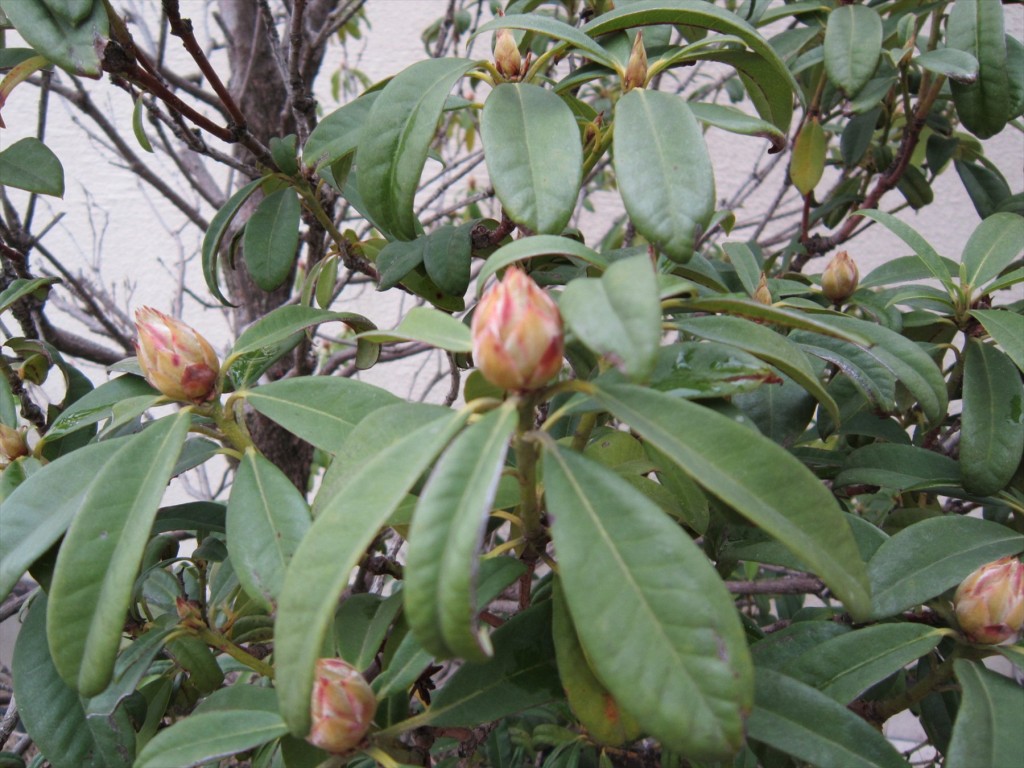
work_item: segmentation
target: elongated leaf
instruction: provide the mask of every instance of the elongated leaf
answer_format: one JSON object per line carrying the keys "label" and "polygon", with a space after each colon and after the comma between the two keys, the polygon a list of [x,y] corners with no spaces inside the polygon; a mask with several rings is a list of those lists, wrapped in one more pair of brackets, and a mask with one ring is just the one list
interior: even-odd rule
{"label": "elongated leaf", "polygon": [[431,233],[426,239],[423,256],[423,261],[428,277],[445,293],[461,296],[465,294],[471,278],[472,232],[475,221],[461,226],[443,225]]}
{"label": "elongated leaf", "polygon": [[134,581],[156,512],[185,438],[192,415],[185,411],[174,416],[164,418],[124,443],[111,460],[90,479],[82,503],[70,525],[56,563],[50,591],[47,632],[55,664],[63,679],[86,697],[100,693],[110,680]]}
{"label": "elongated leaf", "polygon": [[907,768],[907,763],[881,733],[847,708],[811,687],[780,673],[758,667],[756,675],[756,695],[755,706],[747,722],[748,735],[752,738],[819,768]]}
{"label": "elongated leaf", "polygon": [[23,297],[35,294],[40,297],[45,296],[49,291],[49,287],[56,283],[63,282],[58,278],[52,277],[30,279],[18,278],[12,281],[9,286],[0,293],[0,312],[6,311],[17,301]]}
{"label": "elongated leaf", "polygon": [[475,600],[475,579],[478,553],[512,434],[519,420],[514,404],[508,403],[464,431],[442,455],[420,497],[410,529],[404,588],[405,616],[421,644],[438,657],[460,656],[479,663],[491,655],[492,649],[488,634],[477,627],[476,615],[480,607]]}
{"label": "elongated leaf", "polygon": [[1024,385],[1010,358],[992,346],[969,338],[966,353],[963,387],[963,403],[960,448],[960,463],[964,486],[969,492],[982,496],[996,493],[1009,483],[1019,465],[1024,446]]}
{"label": "elongated leaf", "polygon": [[1001,309],[990,310],[972,310],[970,314],[981,323],[994,340],[1006,353],[1020,371],[1024,373],[1024,315]]}
{"label": "elongated leaf", "polygon": [[947,753],[946,765],[950,768],[997,768],[1014,764],[1024,752],[1024,731],[1019,726],[1019,714],[1024,708],[1024,689],[1006,677],[986,668],[982,663],[959,659],[954,662],[956,676],[962,687],[962,698]]}
{"label": "elongated leaf", "polygon": [[162,396],[141,377],[130,375],[124,375],[102,384],[73,403],[60,414],[52,423],[45,436],[46,441],[54,440],[110,417],[118,404],[129,398],[148,396],[153,404]]}
{"label": "elongated leaf", "polygon": [[950,79],[965,84],[970,84],[977,80],[979,69],[979,64],[976,58],[968,52],[950,48],[932,50],[915,57],[912,61],[923,68],[934,73],[946,76]]}
{"label": "elongated leaf", "polygon": [[248,198],[253,195],[263,182],[263,179],[255,179],[235,192],[212,218],[204,238],[201,250],[203,275],[208,289],[223,305],[234,306],[224,296],[220,290],[217,270],[220,248],[237,213]]}
{"label": "elongated leaf", "polygon": [[5,598],[23,574],[62,536],[90,492],[94,491],[92,484],[98,473],[126,451],[131,438],[125,437],[86,446],[51,463],[34,472],[11,493],[0,507],[0,572],[0,594]]}
{"label": "elongated leaf", "polygon": [[452,352],[469,352],[472,347],[469,327],[454,317],[438,310],[425,307],[413,307],[393,331],[371,331],[360,334],[360,338],[383,343],[394,341],[418,341]]}
{"label": "elongated leaf", "polygon": [[681,330],[698,337],[737,347],[776,366],[803,387],[821,403],[838,422],[839,418],[838,406],[825,388],[804,352],[781,335],[767,328],[739,318],[720,316],[707,316],[678,321],[675,325]]}
{"label": "elongated leaf", "polygon": [[975,288],[980,288],[1000,274],[1021,252],[1024,247],[1024,217],[1009,213],[996,213],[982,221],[975,230],[965,246],[963,254],[963,263],[967,268],[966,283]]}
{"label": "elongated leaf", "polygon": [[910,246],[935,278],[939,280],[951,293],[956,289],[944,261],[930,244],[915,230],[907,224],[889,213],[875,209],[860,209],[856,215],[867,217],[879,222]]}
{"label": "elongated leaf", "polygon": [[615,108],[614,165],[620,192],[627,211],[638,232],[673,260],[684,263],[691,258],[697,238],[705,231],[714,212],[715,188],[712,167],[701,130],[686,102],[678,95],[634,88],[619,100]]}
{"label": "elongated leaf", "polygon": [[603,355],[632,378],[642,378],[650,374],[655,364],[661,333],[661,316],[657,282],[649,258],[645,255],[615,261],[600,279],[584,278],[571,281],[559,298],[559,306],[566,323],[586,346]]}
{"label": "elongated leaf", "polygon": [[5,185],[31,192],[59,197],[64,197],[64,174],[62,165],[54,152],[36,138],[27,137],[12,144],[0,152],[0,175]]}
{"label": "elongated leaf", "polygon": [[954,81],[950,83],[957,114],[965,127],[980,138],[989,138],[1002,130],[1010,116],[1010,88],[1006,63],[1006,49],[1003,10],[1000,4],[973,0],[957,0],[949,13],[947,39],[948,47],[965,51],[975,57],[979,64],[977,81],[969,84]]}
{"label": "elongated leaf", "polygon": [[867,566],[872,588],[872,618],[884,618],[920,604],[955,586],[974,570],[986,563],[1024,550],[1024,536],[996,523],[981,519],[961,517],[938,517],[918,522],[900,531],[882,543]]}
{"label": "elongated leaf", "polygon": [[314,667],[340,596],[354,567],[379,530],[432,461],[461,426],[464,417],[453,413],[415,430],[362,464],[319,510],[312,527],[300,544],[287,571],[279,602],[275,639],[276,681],[281,701],[281,710],[291,732],[297,736],[305,736],[309,730],[309,705]]}
{"label": "elongated leaf", "polygon": [[351,379],[321,376],[285,379],[256,387],[246,393],[246,401],[255,409],[301,438],[326,451],[333,453],[339,450],[354,426],[369,413],[379,408],[400,402],[398,398],[381,388]]}
{"label": "elongated leaf", "polygon": [[709,125],[734,133],[759,137],[767,139],[771,142],[770,153],[782,151],[786,146],[786,135],[773,124],[765,120],[752,117],[737,108],[727,106],[697,102],[689,103],[691,111],[698,120]]}
{"label": "elongated leaf", "polygon": [[287,727],[278,713],[262,710],[231,709],[194,713],[157,734],[140,753],[134,768],[191,768],[258,747],[287,733]]}
{"label": "elongated leaf", "polygon": [[477,296],[482,295],[487,279],[504,267],[519,261],[526,261],[532,258],[553,255],[566,255],[603,269],[607,268],[608,262],[605,257],[576,240],[565,237],[549,235],[538,235],[515,240],[501,247],[489,257],[477,276]]}
{"label": "elongated leaf", "polygon": [[849,96],[855,96],[874,74],[881,53],[883,33],[882,19],[876,10],[862,5],[842,5],[829,13],[824,42],[824,59],[826,71],[831,82],[840,88]]}
{"label": "elongated leaf", "polygon": [[899,623],[870,626],[825,640],[779,670],[817,689],[840,704],[847,705],[869,687],[893,674],[936,647],[945,634],[941,631],[924,625]]}
{"label": "elongated leaf", "polygon": [[502,29],[519,29],[535,32],[560,41],[577,49],[588,58],[613,70],[617,69],[614,57],[592,39],[571,25],[554,18],[537,14],[511,14],[493,19],[479,28],[474,36]]}
{"label": "elongated leaf", "polygon": [[812,331],[859,345],[869,346],[873,343],[864,335],[848,330],[840,330],[831,322],[831,318],[840,315],[829,312],[812,314],[801,310],[772,305],[765,305],[752,299],[727,296],[709,296],[688,299],[681,305],[682,309],[702,313],[709,312],[730,314],[801,330]]}
{"label": "elongated leaf", "polygon": [[364,94],[353,101],[340,107],[324,117],[310,134],[303,148],[303,163],[314,168],[321,174],[325,166],[329,166],[356,151],[358,140],[371,107],[380,92],[373,91]]}
{"label": "elongated leaf", "polygon": [[[854,616],[865,617],[870,609],[866,572],[852,534],[833,496],[822,486],[819,480],[785,449],[727,417],[696,404],[630,385],[604,386],[596,395],[601,403],[703,486],[786,546],[833,590]],[[788,479],[784,484],[777,481],[782,475]]]}
{"label": "elongated leaf", "polygon": [[402,594],[397,590],[385,599],[369,593],[360,593],[350,596],[336,613],[335,630],[339,655],[359,670],[369,668],[383,645],[393,622],[402,606]]}
{"label": "elongated leaf", "polygon": [[658,506],[616,474],[575,453],[546,447],[543,462],[547,506],[564,595],[581,643],[599,679],[642,728],[665,746],[696,758],[734,754],[743,741],[743,715],[751,705],[752,668],[744,636],[729,593],[703,554]]}
{"label": "elongated leaf", "polygon": [[[705,52],[700,58],[704,60],[723,63],[735,68],[755,109],[761,118],[770,122],[783,132],[788,132],[794,113],[794,94],[793,81],[787,77],[779,77],[776,63],[766,59],[758,54],[740,50],[722,50]],[[795,93],[800,98],[800,90]]]}
{"label": "elongated leaf", "polygon": [[441,58],[421,61],[405,69],[391,80],[375,100],[365,121],[356,155],[358,191],[368,212],[386,233],[403,240],[414,240],[419,226],[413,209],[414,197],[435,131],[449,93],[457,81],[475,64],[471,60],[455,58]]}
{"label": "elongated leaf", "polygon": [[265,291],[271,291],[280,286],[286,279],[295,262],[298,243],[301,207],[296,192],[289,187],[275,191],[263,199],[246,224],[243,239],[243,251],[247,267],[257,285]]}
{"label": "elongated leaf", "polygon": [[481,118],[481,132],[489,175],[498,197],[511,219],[537,233],[560,234],[574,211],[582,177],[583,153],[575,118],[566,103],[551,91],[532,84],[506,84],[499,85],[488,95]]}
{"label": "elongated leaf", "polygon": [[253,450],[247,450],[239,465],[228,504],[226,521],[228,549],[235,571],[242,586],[250,596],[269,610],[273,608],[282,586],[287,565],[311,524],[310,512],[302,496],[288,478],[274,465]]}
{"label": "elongated leaf", "polygon": [[78,11],[71,13],[55,13],[56,3],[48,3],[43,0],[0,0],[0,7],[18,32],[36,51],[71,73],[98,78],[101,72],[101,65],[97,51],[96,41],[106,38],[110,32],[105,5],[101,2],[91,3],[87,9],[83,3],[78,3]]}
{"label": "elongated leaf", "polygon": [[955,488],[960,482],[960,472],[956,462],[947,456],[915,446],[879,442],[868,444],[854,451],[848,456],[834,482],[836,487],[861,484],[876,485],[900,491],[929,489],[933,490]]}
{"label": "elongated leaf", "polygon": [[793,146],[790,168],[790,179],[802,195],[807,196],[813,191],[823,175],[827,148],[827,139],[824,130],[816,117],[811,117],[800,129]]}

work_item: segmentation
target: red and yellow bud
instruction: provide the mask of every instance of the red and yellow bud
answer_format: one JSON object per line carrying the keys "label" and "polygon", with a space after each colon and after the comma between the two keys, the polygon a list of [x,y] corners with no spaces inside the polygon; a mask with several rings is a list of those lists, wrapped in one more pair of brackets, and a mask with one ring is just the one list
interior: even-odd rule
{"label": "red and yellow bud", "polygon": [[643,88],[646,84],[648,69],[648,62],[643,39],[642,31],[637,31],[625,72],[623,84],[623,90],[627,91],[636,88]]}
{"label": "red and yellow bud", "polygon": [[530,277],[516,267],[510,267],[501,282],[492,286],[478,304],[472,320],[473,359],[484,377],[494,385],[509,390],[532,390],[541,388],[561,371],[564,339],[562,320],[556,304]]}
{"label": "red and yellow bud", "polygon": [[514,35],[510,29],[499,29],[495,36],[494,55],[496,68],[503,77],[510,80],[518,80],[521,74],[522,60]]}
{"label": "red and yellow bud", "polygon": [[210,344],[191,327],[150,307],[143,307],[135,313],[138,336],[136,347],[139,364],[148,382],[165,395],[175,400],[200,403],[213,399],[216,395],[216,382],[219,371],[219,361]]}
{"label": "red and yellow bud", "polygon": [[982,644],[1008,644],[1014,642],[1024,625],[1024,563],[1011,556],[983,565],[968,576],[959,586],[954,597],[954,608],[961,629],[971,642]]}
{"label": "red and yellow bud", "polygon": [[859,272],[855,262],[851,259],[846,251],[840,251],[827,266],[821,276],[822,291],[834,304],[840,304],[853,294],[859,283]]}
{"label": "red and yellow bud", "polygon": [[312,727],[307,739],[313,745],[331,753],[344,753],[353,749],[361,742],[373,719],[377,706],[376,697],[370,686],[358,671],[345,661],[335,658],[317,660],[311,707]]}

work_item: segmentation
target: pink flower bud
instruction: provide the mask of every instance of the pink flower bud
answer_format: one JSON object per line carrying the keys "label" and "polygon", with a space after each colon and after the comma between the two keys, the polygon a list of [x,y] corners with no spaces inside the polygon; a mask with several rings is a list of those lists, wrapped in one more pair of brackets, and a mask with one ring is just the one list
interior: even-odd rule
{"label": "pink flower bud", "polygon": [[373,719],[377,706],[375,694],[362,675],[346,662],[340,659],[318,659],[311,704],[312,727],[307,739],[311,744],[328,752],[343,753],[351,750],[361,742]]}
{"label": "pink flower bud", "polygon": [[508,29],[499,29],[495,36],[494,55],[496,68],[503,77],[510,80],[518,80],[521,74],[522,58],[512,31]]}
{"label": "pink flower bud", "polygon": [[1024,625],[1024,563],[1011,556],[983,565],[968,576],[959,586],[954,597],[954,607],[960,627],[972,642],[982,644],[1008,644],[1014,642]]}
{"label": "pink flower bud", "polygon": [[191,327],[150,307],[142,307],[135,313],[138,336],[136,347],[139,364],[148,382],[165,395],[175,400],[201,403],[216,397],[216,382],[219,371],[219,361],[210,344]]}
{"label": "pink flower bud", "polygon": [[645,88],[648,70],[648,61],[641,31],[637,31],[625,72],[623,87],[626,91],[636,88]]}
{"label": "pink flower bud", "polygon": [[560,313],[554,301],[538,287],[534,281],[518,268],[509,267],[503,281],[492,286],[477,305],[472,322],[473,358],[484,377],[494,385],[509,390],[537,390],[557,375],[562,368],[563,328]]}
{"label": "pink flower bud", "polygon": [[846,251],[840,251],[827,266],[821,276],[822,291],[834,304],[840,304],[848,298],[856,290],[859,280],[859,272],[855,262],[851,259]]}

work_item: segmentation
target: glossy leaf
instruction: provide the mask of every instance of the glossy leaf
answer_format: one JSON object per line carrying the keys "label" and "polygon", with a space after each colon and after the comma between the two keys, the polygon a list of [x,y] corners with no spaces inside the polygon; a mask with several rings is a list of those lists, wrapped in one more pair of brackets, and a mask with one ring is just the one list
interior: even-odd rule
{"label": "glossy leaf", "polygon": [[504,465],[510,439],[518,423],[518,415],[513,403],[509,403],[492,412],[458,436],[440,458],[420,496],[409,533],[404,592],[405,616],[422,645],[438,657],[460,656],[470,661],[482,662],[493,653],[488,633],[477,625],[476,614],[481,607],[475,601],[477,560],[491,506]]}
{"label": "glossy leaf", "polygon": [[393,622],[402,607],[402,594],[397,590],[385,599],[370,593],[356,593],[345,600],[336,615],[335,626],[339,655],[359,670],[367,669],[372,665],[386,638]]}
{"label": "glossy leaf", "polygon": [[255,409],[297,436],[326,451],[334,453],[340,449],[354,426],[369,413],[379,408],[401,402],[398,398],[381,388],[352,379],[321,376],[310,376],[284,379],[259,386],[245,393],[246,401]]}
{"label": "glossy leaf", "polygon": [[688,311],[702,313],[726,313],[796,329],[812,331],[856,344],[868,346],[872,343],[866,336],[849,330],[840,330],[832,323],[833,313],[811,313],[774,305],[766,305],[749,298],[739,298],[732,296],[706,296],[686,300],[680,308]]}
{"label": "glossy leaf", "polygon": [[412,206],[424,164],[449,92],[458,80],[474,66],[474,62],[459,58],[440,58],[421,61],[400,72],[384,88],[371,106],[359,139],[356,160],[359,171],[357,183],[359,193],[368,212],[387,234],[402,240],[412,240],[417,237],[419,225]]}
{"label": "glossy leaf", "polygon": [[475,223],[471,222],[462,226],[444,225],[431,232],[425,239],[423,262],[428,277],[445,293],[461,296],[465,294],[471,278],[472,241],[471,236]]}
{"label": "glossy leaf", "polygon": [[0,507],[0,579],[0,595],[6,597],[21,577],[63,534],[93,488],[94,479],[101,470],[131,450],[129,444],[133,438],[124,437],[86,446],[51,463],[34,472],[13,491]]}
{"label": "glossy leaf", "polygon": [[[735,68],[746,91],[759,116],[777,127],[780,131],[788,132],[793,116],[794,85],[787,68],[784,75],[780,77],[777,61],[747,51],[727,49],[718,51],[710,51],[702,55],[701,59],[713,62],[719,62]],[[801,97],[798,89],[797,98]]]}
{"label": "glossy leaf", "polygon": [[343,105],[321,119],[310,134],[303,148],[303,161],[305,165],[313,167],[319,173],[323,173],[324,168],[355,152],[358,145],[358,140],[371,106],[380,92],[373,91],[364,94],[353,101]]}
{"label": "glossy leaf", "polygon": [[117,405],[132,397],[148,397],[152,406],[162,395],[139,376],[124,375],[104,383],[71,404],[53,421],[45,436],[46,441],[51,441],[111,417]]}
{"label": "glossy leaf", "polygon": [[1024,550],[1024,536],[996,523],[975,518],[948,516],[924,520],[903,529],[882,543],[868,564],[872,593],[872,619],[884,618],[918,605],[957,585],[974,570],[984,564]]}
{"label": "glossy leaf", "polygon": [[185,439],[192,415],[185,411],[161,419],[127,441],[87,483],[82,502],[69,527],[56,562],[49,595],[47,631],[54,662],[64,681],[88,697],[102,691],[110,680],[130,600],[133,582],[160,502]]}
{"label": "glossy leaf", "polygon": [[380,701],[400,691],[406,690],[416,682],[428,666],[433,663],[434,658],[432,654],[421,646],[413,633],[408,631],[403,638],[387,666],[378,677],[373,680],[372,686]]}
{"label": "glossy leaf", "polygon": [[815,689],[778,672],[758,668],[756,678],[756,693],[755,706],[747,722],[748,737],[820,768],[907,768],[907,763],[882,734],[858,715]]}
{"label": "glossy leaf", "polygon": [[1024,374],[1024,315],[1001,309],[992,309],[988,310],[971,310],[971,316],[978,320],[993,339],[1006,353],[1020,371]]}
{"label": "glossy leaf", "polygon": [[951,493],[960,482],[960,472],[956,462],[952,459],[939,453],[910,445],[875,442],[859,447],[847,457],[834,481],[836,487],[865,484],[876,485],[899,491],[950,489]]}
{"label": "glossy leaf", "polygon": [[[26,137],[12,144],[0,152],[0,172],[4,185],[36,193],[59,197],[63,197],[65,187],[63,167],[55,154],[44,144],[34,137]],[[38,0],[29,0],[30,3]]]}
{"label": "glossy leaf", "polygon": [[502,29],[520,29],[538,33],[562,42],[575,48],[588,58],[611,69],[616,69],[616,63],[611,54],[589,37],[574,27],[558,19],[538,14],[511,14],[493,19],[480,27],[474,36]]}
{"label": "glossy leaf", "polygon": [[61,282],[60,278],[52,277],[30,279],[20,278],[12,280],[8,286],[0,292],[0,312],[6,311],[18,300],[31,295],[42,297],[49,293],[50,285]]}
{"label": "glossy leaf", "polygon": [[815,688],[845,706],[874,684],[888,677],[935,648],[945,635],[942,631],[922,624],[894,623],[870,626],[824,640],[783,667],[780,671]]}
{"label": "glossy leaf", "polygon": [[1002,130],[1010,116],[1010,92],[1006,64],[1006,49],[1003,10],[1000,4],[973,0],[957,0],[951,9],[948,20],[947,47],[965,51],[976,58],[979,65],[977,82],[968,84],[951,81],[950,86],[958,115],[965,128],[980,138],[989,138]]}
{"label": "glossy leaf", "polygon": [[270,194],[260,202],[256,210],[246,223],[243,238],[243,251],[246,264],[253,279],[262,290],[270,292],[280,286],[287,278],[295,262],[298,244],[301,207],[295,191],[285,187]]}
{"label": "glossy leaf", "polygon": [[632,89],[615,106],[614,167],[623,203],[638,233],[675,261],[684,263],[691,258],[697,238],[706,231],[715,207],[715,187],[711,163],[700,127],[685,101],[677,95],[663,92]]}
{"label": "glossy leaf", "polygon": [[195,713],[178,721],[170,727],[157,733],[141,752],[133,768],[191,768],[258,747],[287,733],[287,727],[278,713],[262,710],[226,709]]}
{"label": "glossy leaf", "polygon": [[855,96],[873,76],[881,54],[883,34],[882,20],[876,9],[861,5],[842,5],[829,12],[824,41],[824,61],[829,80],[850,96]]}
{"label": "glossy leaf", "polygon": [[470,352],[472,347],[469,327],[459,320],[444,312],[426,307],[413,307],[394,330],[386,331],[373,331],[361,333],[359,337],[381,343],[396,341],[417,341],[452,352]]}
{"label": "glossy leaf", "polygon": [[514,263],[544,256],[557,255],[569,256],[602,269],[607,268],[608,262],[605,257],[578,241],[565,237],[549,235],[538,235],[515,240],[502,246],[489,257],[477,277],[477,297],[482,294],[488,278],[503,268]]}
{"label": "glossy leaf", "polygon": [[101,75],[101,65],[95,41],[108,37],[109,29],[105,4],[101,2],[91,3],[84,14],[80,12],[63,14],[54,12],[55,3],[38,0],[0,0],[0,7],[20,35],[39,53],[71,73],[97,78]]}
{"label": "glossy leaf", "polygon": [[336,607],[338,598],[348,582],[350,572],[385,522],[429,465],[462,425],[463,417],[453,413],[417,429],[378,453],[355,470],[319,510],[312,527],[300,544],[287,571],[279,602],[275,636],[276,682],[281,700],[281,710],[292,734],[304,737],[309,729],[309,704],[312,688],[314,667]]}
{"label": "glossy leaf", "polygon": [[231,225],[243,204],[253,195],[263,182],[263,179],[256,179],[234,192],[227,201],[212,218],[203,240],[201,251],[202,261],[202,269],[207,288],[224,305],[233,306],[221,292],[217,272],[220,249]]}
{"label": "glossy leaf", "polygon": [[827,148],[827,140],[824,130],[817,118],[811,117],[800,129],[793,146],[790,168],[790,180],[803,196],[807,196],[813,191],[823,175]]}
{"label": "glossy leaf", "polygon": [[136,100],[133,111],[132,124],[134,134],[138,143],[143,150],[151,153],[154,151],[146,133],[143,118],[146,107],[141,94]]}
{"label": "glossy leaf", "polygon": [[653,371],[661,335],[661,316],[657,281],[649,259],[645,254],[613,262],[600,279],[590,278],[575,279],[568,284],[559,299],[559,307],[565,322],[577,337],[590,349],[605,356],[629,376],[637,379],[645,377]]}
{"label": "glossy leaf", "polygon": [[311,524],[310,512],[303,497],[287,477],[273,464],[253,450],[247,450],[240,463],[233,483],[226,515],[227,543],[232,564],[242,586],[250,596],[269,610],[273,608],[282,586],[287,565]]}
{"label": "glossy leaf", "polygon": [[997,768],[1014,764],[1024,752],[1024,732],[1019,726],[1019,714],[1024,708],[1024,689],[1012,680],[985,667],[982,663],[959,659],[954,662],[955,674],[962,688],[962,697],[946,757],[946,765],[950,768]]}
{"label": "glossy leaf", "polygon": [[498,86],[488,96],[481,116],[481,132],[489,175],[497,195],[510,219],[537,233],[558,235],[565,228],[575,208],[582,178],[583,153],[575,118],[566,103],[551,91],[529,83],[506,83]]}
{"label": "glossy leaf", "polygon": [[979,69],[979,64],[976,58],[968,52],[952,48],[944,48],[928,51],[916,57],[912,61],[923,68],[933,73],[945,76],[952,80],[965,84],[970,84],[977,80]]}
{"label": "glossy leaf", "polygon": [[771,142],[770,152],[781,152],[787,145],[786,135],[772,123],[766,120],[755,118],[736,108],[723,105],[697,102],[689,103],[690,110],[698,120],[706,124],[734,133],[764,138]]}
{"label": "glossy leaf", "polygon": [[705,556],[659,507],[614,473],[589,460],[552,446],[545,449],[543,463],[547,508],[552,520],[552,535],[565,597],[580,641],[599,679],[645,731],[668,747],[695,757],[725,756],[736,752],[743,741],[743,715],[751,704],[752,667],[731,597]]}
{"label": "glossy leaf", "polygon": [[[699,484],[782,543],[826,583],[856,618],[865,616],[870,608],[866,572],[851,531],[830,491],[788,451],[733,420],[699,405],[633,386],[604,386],[597,394],[598,401],[691,476]],[[779,476],[787,477],[787,483],[776,482]]]}
{"label": "glossy leaf", "polygon": [[982,221],[974,231],[964,248],[962,259],[967,269],[966,283],[976,289],[980,288],[996,277],[1018,257],[1024,247],[1024,217],[1008,213],[996,213]]}

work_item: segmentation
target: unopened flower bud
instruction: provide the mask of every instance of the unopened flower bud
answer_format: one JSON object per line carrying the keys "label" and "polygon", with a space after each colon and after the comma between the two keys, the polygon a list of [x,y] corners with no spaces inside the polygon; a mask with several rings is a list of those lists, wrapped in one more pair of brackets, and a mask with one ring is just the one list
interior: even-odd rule
{"label": "unopened flower bud", "polygon": [[821,276],[822,291],[834,304],[840,304],[848,298],[856,290],[859,280],[859,272],[855,262],[851,259],[846,251],[840,251],[827,266]]}
{"label": "unopened flower bud", "polygon": [[353,749],[361,742],[373,719],[377,706],[376,696],[370,686],[358,671],[345,661],[336,658],[317,660],[311,707],[312,727],[307,739],[313,745],[331,753],[344,753]]}
{"label": "unopened flower bud", "polygon": [[521,73],[522,59],[514,35],[510,29],[499,29],[495,37],[494,55],[496,67],[499,73],[507,79],[514,80],[519,78]]}
{"label": "unopened flower bud", "polygon": [[148,382],[165,395],[175,400],[201,403],[216,397],[216,382],[219,371],[219,361],[210,344],[191,327],[152,308],[142,307],[135,314],[138,339],[136,346],[139,364]]}
{"label": "unopened flower bud", "polygon": [[494,385],[509,390],[534,390],[544,385],[560,372],[564,341],[562,320],[556,304],[530,277],[516,267],[509,267],[503,281],[492,286],[478,304],[472,322],[473,358],[484,377]]}
{"label": "unopened flower bud", "polygon": [[635,88],[643,88],[646,84],[648,69],[648,63],[643,38],[642,31],[637,31],[625,72],[623,87],[625,91]]}
{"label": "unopened flower bud", "polygon": [[960,628],[972,642],[983,644],[1008,644],[1014,642],[1024,625],[1024,563],[1011,556],[983,565],[968,576],[959,586],[954,597],[954,606]]}
{"label": "unopened flower bud", "polygon": [[21,457],[29,454],[29,450],[25,438],[24,434],[20,431],[5,424],[0,423],[0,459],[5,463],[11,462]]}
{"label": "unopened flower bud", "polygon": [[766,273],[762,272],[753,298],[758,302],[767,305],[773,305],[773,298],[767,283]]}

